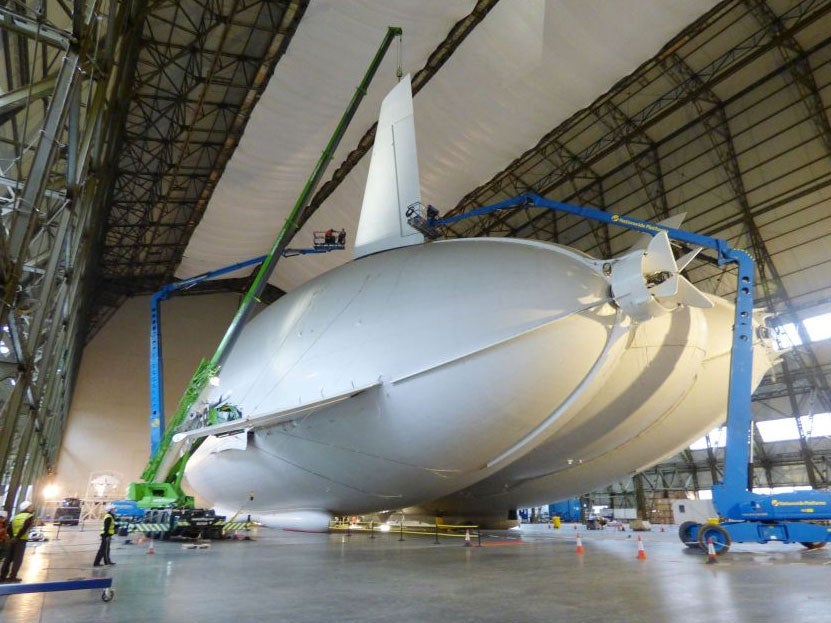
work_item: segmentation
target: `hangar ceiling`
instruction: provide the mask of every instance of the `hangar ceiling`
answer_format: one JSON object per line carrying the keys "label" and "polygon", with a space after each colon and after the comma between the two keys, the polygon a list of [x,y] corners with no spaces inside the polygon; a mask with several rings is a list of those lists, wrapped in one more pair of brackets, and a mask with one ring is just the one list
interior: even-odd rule
{"label": "hangar ceiling", "polygon": [[[400,19],[406,33],[400,61],[413,76],[424,199],[447,213],[462,213],[526,191],[648,220],[686,212],[683,228],[725,239],[752,252],[758,265],[758,305],[776,314],[775,324],[795,323],[803,343],[783,352],[783,363],[758,391],[753,411],[760,420],[831,412],[829,341],[810,342],[802,320],[831,310],[829,185],[831,181],[831,1],[740,0],[668,3],[659,11],[649,2],[603,3],[497,0],[413,3],[403,2],[254,1],[106,2],[48,0],[0,5],[0,199],[3,290],[0,355],[0,471],[9,506],[16,491],[50,469],[56,458],[83,345],[129,296],[153,292],[170,281],[253,257],[267,250],[302,184],[383,33],[382,26]],[[298,243],[332,223],[354,232],[378,103],[394,79],[395,58],[389,58],[334,158],[334,167],[311,203]],[[447,236],[518,236],[560,242],[596,255],[615,255],[632,244],[631,234],[528,208],[465,221],[449,230]],[[828,440],[801,429],[798,441],[756,444],[758,483],[828,485]],[[649,486],[662,489],[705,487],[719,474],[719,449],[688,450],[642,476]],[[271,298],[349,258],[329,254],[311,261],[285,260],[272,280]],[[687,276],[702,289],[730,298],[735,282],[704,255],[690,265]],[[251,274],[206,285],[206,289],[242,291]]]}

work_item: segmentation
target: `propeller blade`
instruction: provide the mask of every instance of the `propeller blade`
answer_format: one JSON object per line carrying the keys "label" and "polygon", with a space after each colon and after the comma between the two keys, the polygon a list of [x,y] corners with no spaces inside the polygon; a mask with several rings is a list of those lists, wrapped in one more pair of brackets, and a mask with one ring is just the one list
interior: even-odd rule
{"label": "propeller blade", "polygon": [[[667,228],[678,229],[686,216],[686,212],[681,212],[657,223],[657,224]],[[646,250],[654,235],[648,233],[644,233],[639,236],[637,240],[628,250]]]}
{"label": "propeller blade", "polygon": [[649,288],[649,292],[656,298],[667,298],[675,296],[679,289],[679,276],[675,274],[659,284]]}
{"label": "propeller blade", "polygon": [[684,277],[679,276],[678,283],[678,291],[675,297],[675,302],[693,307],[704,308],[711,308],[715,305],[707,296]]}
{"label": "propeller blade", "polygon": [[676,261],[679,271],[684,270],[689,263],[696,257],[703,248],[704,247],[697,247],[692,250],[680,258],[679,257]]}
{"label": "propeller blade", "polygon": [[665,272],[674,273],[678,272],[674,256],[666,231],[661,231],[652,238],[644,254],[642,268],[644,275],[648,275],[660,272]]}

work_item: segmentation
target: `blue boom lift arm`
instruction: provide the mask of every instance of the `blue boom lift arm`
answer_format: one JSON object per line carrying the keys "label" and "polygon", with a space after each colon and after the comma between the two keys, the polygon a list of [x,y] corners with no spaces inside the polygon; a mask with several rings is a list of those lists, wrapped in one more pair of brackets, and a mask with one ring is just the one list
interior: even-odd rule
{"label": "blue boom lift arm", "polygon": [[[165,285],[152,295],[151,300],[149,377],[150,385],[150,455],[155,455],[161,445],[165,426],[162,346],[161,341],[161,316],[160,303],[168,299],[176,292],[189,289],[200,283],[250,266],[262,264],[267,256],[263,255],[219,269]],[[345,249],[344,241],[330,243],[321,241],[323,232],[314,232],[313,248],[287,248],[282,253],[283,257],[324,253]]]}
{"label": "blue boom lift arm", "polygon": [[[567,213],[603,223],[650,234],[665,231],[671,239],[716,251],[718,265],[735,264],[737,268],[737,289],[729,376],[727,412],[727,435],[723,481],[713,486],[713,500],[718,513],[727,520],[720,523],[684,525],[681,530],[681,539],[689,545],[705,547],[709,538],[713,539],[717,553],[727,550],[731,541],[764,543],[768,541],[799,542],[808,547],[817,547],[829,540],[830,529],[824,523],[831,518],[831,494],[823,491],[804,491],[771,495],[759,494],[752,491],[751,431],[752,419],[751,405],[753,350],[753,298],[755,267],[752,257],[744,251],[731,248],[725,240],[702,235],[592,208],[550,200],[533,193],[525,194],[448,218],[437,218],[436,208],[429,207],[424,211],[414,207],[408,213],[410,224],[432,239],[439,236],[439,228],[462,220],[491,213],[495,211],[533,206]],[[820,519],[824,524],[810,523]]]}
{"label": "blue boom lift arm", "polygon": [[[160,469],[173,455],[169,454],[171,441],[176,428],[185,419],[196,400],[209,381],[221,368],[246,322],[260,293],[264,289],[277,261],[286,251],[289,242],[308,217],[308,202],[326,170],[344,134],[393,40],[402,36],[402,28],[390,26],[338,124],[270,249],[264,258],[229,327],[211,359],[202,361],[185,390],[173,419],[161,437],[157,450],[153,452],[141,477],[144,482],[135,482],[130,485],[130,499],[151,498],[164,491],[187,502],[180,486],[190,453],[179,456],[172,467],[166,468],[164,474],[160,474]],[[323,247],[333,244],[324,239]],[[316,243],[314,252],[322,252]],[[193,445],[191,452],[198,446]]]}
{"label": "blue boom lift arm", "polygon": [[164,395],[163,376],[163,364],[161,334],[161,314],[160,303],[168,299],[176,292],[189,289],[202,282],[254,265],[263,263],[264,255],[249,260],[190,278],[173,282],[164,286],[151,296],[150,327],[150,347],[149,370],[150,396],[150,456],[154,455],[160,447],[165,426],[165,418],[163,400]]}

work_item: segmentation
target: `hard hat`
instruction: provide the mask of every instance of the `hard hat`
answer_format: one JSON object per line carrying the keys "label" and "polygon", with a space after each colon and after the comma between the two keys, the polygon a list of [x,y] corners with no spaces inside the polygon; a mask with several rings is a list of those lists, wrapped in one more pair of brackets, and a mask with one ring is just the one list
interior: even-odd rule
{"label": "hard hat", "polygon": [[19,506],[19,511],[24,512],[28,510],[32,507],[32,503],[27,500],[22,502]]}
{"label": "hard hat", "polygon": [[112,512],[116,510],[116,508],[114,504],[108,504],[105,509],[108,512]]}

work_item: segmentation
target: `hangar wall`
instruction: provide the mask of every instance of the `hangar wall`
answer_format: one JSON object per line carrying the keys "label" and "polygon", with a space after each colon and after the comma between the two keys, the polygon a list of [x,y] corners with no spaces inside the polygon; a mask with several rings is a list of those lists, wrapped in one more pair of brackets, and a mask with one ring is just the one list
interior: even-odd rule
{"label": "hangar wall", "polygon": [[[123,474],[123,487],[140,476],[149,458],[149,396],[148,381],[150,296],[131,297],[85,348],[53,480],[60,488],[59,497],[85,495],[91,472],[117,472]],[[229,293],[174,298],[162,303],[161,319],[164,363],[165,414],[172,415],[187,383],[192,376],[201,358],[212,356],[238,307],[239,295]]]}

